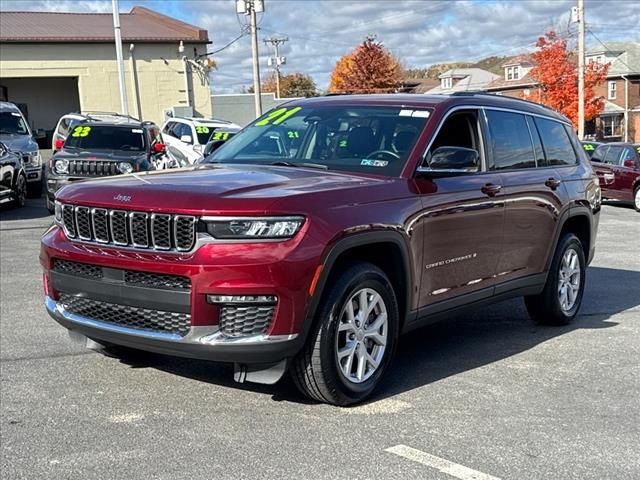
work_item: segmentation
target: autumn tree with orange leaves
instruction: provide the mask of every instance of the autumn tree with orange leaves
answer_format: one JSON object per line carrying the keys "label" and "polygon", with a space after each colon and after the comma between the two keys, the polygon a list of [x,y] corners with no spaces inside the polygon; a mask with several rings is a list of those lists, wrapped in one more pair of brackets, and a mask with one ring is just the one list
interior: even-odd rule
{"label": "autumn tree with orange leaves", "polygon": [[352,51],[338,60],[331,75],[329,90],[336,93],[340,92],[349,93],[390,93],[400,86],[401,78],[401,67],[399,62],[375,37],[369,36]]}
{"label": "autumn tree with orange leaves", "polygon": [[[560,112],[569,118],[575,127],[578,123],[578,82],[577,61],[575,53],[567,49],[567,40],[558,36],[555,32],[551,31],[539,38],[536,44],[538,50],[532,55],[535,65],[530,72],[531,76],[539,82],[541,90],[540,102]],[[609,65],[591,62],[585,65],[585,122],[594,119],[604,109],[604,98],[595,94],[595,87],[606,80]]]}

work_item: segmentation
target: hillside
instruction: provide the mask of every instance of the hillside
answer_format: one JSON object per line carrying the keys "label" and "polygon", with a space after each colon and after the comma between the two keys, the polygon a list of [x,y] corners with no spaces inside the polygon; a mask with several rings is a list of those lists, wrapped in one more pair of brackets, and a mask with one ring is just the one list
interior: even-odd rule
{"label": "hillside", "polygon": [[438,64],[434,64],[426,68],[410,68],[405,71],[405,78],[421,78],[438,79],[439,75],[440,75],[448,70],[458,68],[478,68],[486,70],[499,75],[503,75],[503,70],[500,66],[510,57],[502,56],[491,56],[476,62],[455,62]]}

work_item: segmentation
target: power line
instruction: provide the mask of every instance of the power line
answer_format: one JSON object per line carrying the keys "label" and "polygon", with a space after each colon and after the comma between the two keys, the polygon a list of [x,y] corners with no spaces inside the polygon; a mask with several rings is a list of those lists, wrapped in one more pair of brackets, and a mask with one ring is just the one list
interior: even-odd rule
{"label": "power line", "polygon": [[242,31],[240,35],[228,43],[224,46],[216,50],[211,52],[207,52],[196,57],[197,59],[200,58],[207,56],[214,55],[224,50],[232,45],[238,41],[246,35],[247,33],[246,31]]}

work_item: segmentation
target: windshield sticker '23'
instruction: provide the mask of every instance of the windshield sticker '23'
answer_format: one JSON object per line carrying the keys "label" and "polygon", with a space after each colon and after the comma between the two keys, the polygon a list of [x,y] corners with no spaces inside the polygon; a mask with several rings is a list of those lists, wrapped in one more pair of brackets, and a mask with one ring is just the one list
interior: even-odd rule
{"label": "windshield sticker '23'", "polygon": [[71,136],[74,137],[84,137],[88,136],[91,130],[91,126],[77,126],[73,131]]}

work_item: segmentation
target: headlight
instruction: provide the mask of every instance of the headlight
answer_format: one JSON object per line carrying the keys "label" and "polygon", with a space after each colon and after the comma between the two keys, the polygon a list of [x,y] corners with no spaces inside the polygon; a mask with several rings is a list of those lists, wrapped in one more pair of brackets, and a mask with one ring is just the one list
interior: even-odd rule
{"label": "headlight", "polygon": [[39,151],[35,151],[33,152],[29,152],[25,154],[28,158],[28,164],[31,166],[40,166],[42,161],[41,158]]}
{"label": "headlight", "polygon": [[69,170],[69,160],[65,159],[59,159],[54,162],[54,172],[57,174],[67,174]]}
{"label": "headlight", "polygon": [[127,162],[119,162],[117,166],[118,166],[118,169],[121,173],[126,174],[130,173],[134,170],[131,164]]}
{"label": "headlight", "polygon": [[54,222],[59,225],[62,225],[63,220],[62,213],[62,206],[60,202],[56,201],[55,200],[54,206],[55,204]]}
{"label": "headlight", "polygon": [[205,217],[203,220],[206,226],[207,232],[216,239],[287,239],[293,237],[299,230],[304,222],[304,217],[285,217],[241,218],[232,219],[226,218]]}

